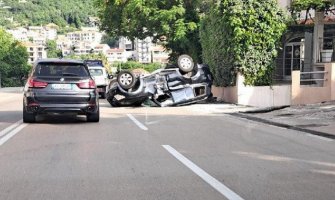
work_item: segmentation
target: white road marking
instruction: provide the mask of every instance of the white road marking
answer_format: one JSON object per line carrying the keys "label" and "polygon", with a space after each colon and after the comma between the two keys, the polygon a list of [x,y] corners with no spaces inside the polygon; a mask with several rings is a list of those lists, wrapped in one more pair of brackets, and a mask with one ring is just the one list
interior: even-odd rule
{"label": "white road marking", "polygon": [[0,132],[0,138],[5,135],[10,131],[21,124],[22,124],[22,120],[21,120],[17,122],[12,125],[1,131]]}
{"label": "white road marking", "polygon": [[147,131],[149,129],[147,127],[140,122],[133,116],[131,114],[127,114],[127,115],[137,126],[143,130]]}
{"label": "white road marking", "polygon": [[24,128],[28,125],[26,124],[22,124],[20,125],[13,130],[11,131],[6,135],[0,139],[0,146],[4,144],[6,142],[13,137]]}
{"label": "white road marking", "polygon": [[210,185],[228,199],[231,200],[244,200],[241,197],[226,186],[210,175],[185,157],[169,145],[162,145],[166,150],[182,163],[197,175]]}

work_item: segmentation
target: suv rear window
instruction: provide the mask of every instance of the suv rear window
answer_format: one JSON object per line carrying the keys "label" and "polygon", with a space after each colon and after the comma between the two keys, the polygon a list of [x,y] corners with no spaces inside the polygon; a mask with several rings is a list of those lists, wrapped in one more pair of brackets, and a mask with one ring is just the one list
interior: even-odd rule
{"label": "suv rear window", "polygon": [[91,76],[103,76],[103,70],[101,69],[89,69]]}
{"label": "suv rear window", "polygon": [[85,77],[89,76],[89,74],[84,65],[75,63],[39,63],[36,67],[34,72],[34,76],[46,76],[50,77],[55,76],[74,76]]}

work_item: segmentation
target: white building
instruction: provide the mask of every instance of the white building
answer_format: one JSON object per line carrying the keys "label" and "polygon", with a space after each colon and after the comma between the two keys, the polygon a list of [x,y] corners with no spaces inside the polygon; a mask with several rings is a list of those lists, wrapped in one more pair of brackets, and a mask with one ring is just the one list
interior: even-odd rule
{"label": "white building", "polygon": [[152,62],[157,63],[166,63],[164,64],[168,63],[169,59],[169,52],[167,52],[165,48],[163,46],[159,45],[153,45],[150,50],[152,55]]}
{"label": "white building", "polygon": [[12,34],[15,39],[19,41],[26,41],[31,40],[32,42],[40,45],[41,44],[45,44],[47,40],[55,40],[57,37],[57,29],[49,27],[35,26],[29,26],[27,29],[22,27],[11,30],[8,30],[8,32]]}
{"label": "white building", "polygon": [[29,64],[33,64],[36,60],[47,58],[47,53],[43,45],[37,45],[30,42],[24,42],[23,45],[27,48],[28,56],[29,56],[28,61]]}
{"label": "white building", "polygon": [[81,42],[89,42],[97,44],[101,43],[102,33],[96,31],[90,30],[86,30],[84,31],[77,31],[69,33],[66,34],[66,36],[72,43]]}
{"label": "white building", "polygon": [[90,42],[77,42],[77,43],[73,45],[74,50],[74,54],[77,55],[84,55],[92,53],[94,53],[95,44],[94,44]]}
{"label": "white building", "polygon": [[152,59],[151,53],[150,49],[152,45],[152,38],[148,37],[143,40],[137,39],[136,39],[134,43],[134,48],[135,54],[134,52],[135,60],[141,63],[150,63]]}
{"label": "white building", "polygon": [[34,44],[39,45],[44,45],[45,47],[47,40],[47,39],[41,35],[36,36],[38,37],[33,37],[32,39]]}
{"label": "white building", "polygon": [[66,37],[64,36],[66,35],[58,35],[58,37],[56,41],[57,49],[62,50],[62,54],[63,56],[67,56],[71,54],[72,48],[71,50],[72,46],[72,42]]}
{"label": "white building", "polygon": [[119,40],[119,49],[125,49],[127,51],[132,51],[134,50],[133,43],[132,41],[125,37],[120,37]]}
{"label": "white building", "polygon": [[107,52],[106,56],[109,63],[118,62],[127,62],[128,58],[127,53],[125,49],[109,49]]}
{"label": "white building", "polygon": [[125,49],[126,52],[125,55],[128,61],[129,59],[144,63],[152,63],[150,62],[166,63],[168,62],[169,54],[169,52],[165,51],[164,47],[160,45],[152,43],[152,38],[150,37],[145,38],[144,40],[136,39],[133,42],[128,39],[124,37],[120,37],[119,42],[119,49]]}
{"label": "white building", "polygon": [[94,47],[94,51],[92,51],[96,54],[100,54],[107,55],[107,51],[111,48],[106,44],[99,44]]}
{"label": "white building", "polygon": [[29,40],[28,34],[28,30],[25,28],[20,27],[12,30],[7,30],[7,32],[11,34],[13,37],[15,39],[19,41],[20,41],[24,42]]}

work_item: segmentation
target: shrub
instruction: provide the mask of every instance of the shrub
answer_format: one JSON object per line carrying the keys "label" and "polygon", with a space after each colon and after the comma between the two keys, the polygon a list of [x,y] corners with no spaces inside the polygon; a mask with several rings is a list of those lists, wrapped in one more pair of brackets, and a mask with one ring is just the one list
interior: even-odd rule
{"label": "shrub", "polygon": [[272,78],[272,72],[274,68],[274,60],[276,57],[280,39],[286,27],[285,22],[286,18],[284,12],[280,9],[276,0],[223,0],[216,4],[213,4],[208,15],[202,20],[200,35],[203,52],[203,61],[209,65],[214,76],[214,84],[218,86],[230,86],[235,84],[236,74],[239,70],[245,77],[245,85],[267,85],[271,84]]}

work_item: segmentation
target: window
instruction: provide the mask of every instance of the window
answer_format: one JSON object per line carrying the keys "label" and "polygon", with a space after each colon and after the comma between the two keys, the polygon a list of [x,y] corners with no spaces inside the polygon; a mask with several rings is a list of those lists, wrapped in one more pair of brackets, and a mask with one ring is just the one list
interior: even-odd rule
{"label": "window", "polygon": [[85,68],[85,66],[80,64],[74,63],[40,63],[36,68],[34,74],[36,76],[61,76],[65,75],[70,76],[77,76],[86,77],[88,76],[88,72]]}
{"label": "window", "polygon": [[103,74],[103,70],[101,69],[89,69],[91,76],[102,76]]}

